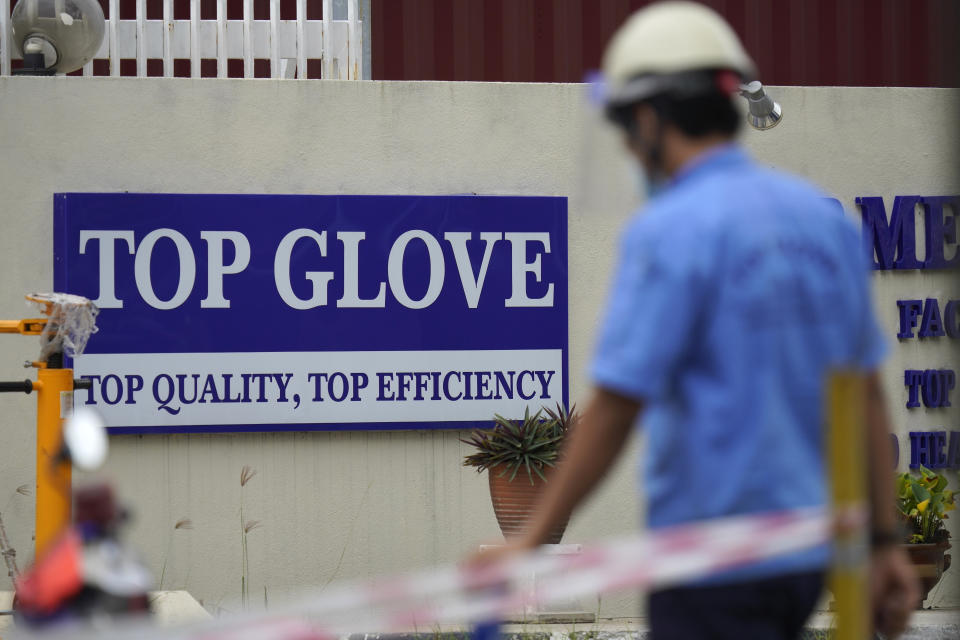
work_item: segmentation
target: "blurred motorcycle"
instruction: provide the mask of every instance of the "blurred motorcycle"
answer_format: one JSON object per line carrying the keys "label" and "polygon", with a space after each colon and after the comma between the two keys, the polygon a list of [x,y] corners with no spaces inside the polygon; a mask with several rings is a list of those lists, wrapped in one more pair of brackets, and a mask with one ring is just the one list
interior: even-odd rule
{"label": "blurred motorcycle", "polygon": [[[148,590],[153,584],[152,576],[133,549],[121,541],[119,533],[127,519],[127,512],[118,503],[112,486],[103,481],[74,489],[74,516],[72,524],[16,583],[14,610],[16,622],[27,629],[38,630],[66,624],[81,624],[149,614]],[[77,468],[89,471],[99,468],[105,459],[108,445],[103,423],[95,413],[82,409],[76,411],[65,423],[63,448],[53,464],[72,464]]]}

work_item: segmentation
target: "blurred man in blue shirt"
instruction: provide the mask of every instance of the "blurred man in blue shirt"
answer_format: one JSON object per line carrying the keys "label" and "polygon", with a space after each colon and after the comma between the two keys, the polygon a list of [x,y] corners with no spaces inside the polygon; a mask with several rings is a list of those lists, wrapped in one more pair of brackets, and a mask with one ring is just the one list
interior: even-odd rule
{"label": "blurred man in blue shirt", "polygon": [[[638,11],[613,38],[604,59],[608,117],[625,132],[626,143],[643,168],[651,197],[644,211],[628,223],[591,373],[596,389],[527,533],[510,547],[528,549],[542,543],[555,524],[565,519],[611,467],[641,413],[648,438],[643,480],[650,528],[734,515],[828,504],[823,439],[825,381],[833,369],[859,369],[867,378],[868,455],[877,465],[871,474],[873,550],[871,567],[878,629],[899,634],[918,599],[917,583],[905,554],[895,547],[894,501],[889,468],[889,426],[876,372],[886,350],[871,310],[866,253],[855,229],[817,189],[797,178],[757,166],[734,141],[741,119],[732,102],[741,83],[753,80],[754,66],[732,29],[712,10],[690,2],[665,2]],[[648,609],[654,638],[795,639],[820,595],[830,550],[819,547],[727,573],[704,582],[652,594]]]}

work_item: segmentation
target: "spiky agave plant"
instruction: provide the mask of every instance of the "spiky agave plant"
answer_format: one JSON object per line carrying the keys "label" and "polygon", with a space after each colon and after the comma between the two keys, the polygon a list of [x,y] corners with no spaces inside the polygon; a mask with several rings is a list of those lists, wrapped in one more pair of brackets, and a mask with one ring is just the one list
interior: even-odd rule
{"label": "spiky agave plant", "polygon": [[550,419],[556,422],[561,432],[566,436],[569,432],[576,424],[579,419],[579,415],[576,411],[576,404],[572,405],[568,411],[559,401],[553,409],[545,407],[543,410]]}
{"label": "spiky agave plant", "polygon": [[474,467],[480,472],[504,465],[498,476],[509,475],[509,480],[513,481],[520,469],[524,468],[532,485],[535,474],[545,481],[544,468],[554,467],[558,459],[562,442],[576,420],[575,407],[569,412],[558,403],[555,409],[542,409],[531,415],[528,407],[522,420],[511,420],[495,414],[493,428],[474,431],[470,437],[461,441],[475,448],[476,452],[464,458],[463,465]]}

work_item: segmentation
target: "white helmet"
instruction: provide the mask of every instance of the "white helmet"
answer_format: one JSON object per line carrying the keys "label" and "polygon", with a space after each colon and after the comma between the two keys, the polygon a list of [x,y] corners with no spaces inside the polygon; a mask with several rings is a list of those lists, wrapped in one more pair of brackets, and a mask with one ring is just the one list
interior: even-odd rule
{"label": "white helmet", "polygon": [[694,2],[676,0],[657,3],[636,11],[613,36],[606,50],[603,61],[603,72],[606,85],[606,101],[609,108],[634,103],[670,90],[693,93],[703,88],[702,74],[690,73],[711,70],[726,70],[736,72],[744,82],[754,79],[755,66],[736,34],[726,21],[712,9]]}

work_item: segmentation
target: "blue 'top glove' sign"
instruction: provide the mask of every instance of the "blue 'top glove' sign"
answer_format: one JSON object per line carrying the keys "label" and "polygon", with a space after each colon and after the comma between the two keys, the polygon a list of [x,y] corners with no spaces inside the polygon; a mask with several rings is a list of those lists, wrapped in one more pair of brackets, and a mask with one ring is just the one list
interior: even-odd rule
{"label": "blue 'top glove' sign", "polygon": [[55,290],[87,296],[100,307],[99,329],[75,363],[76,375],[92,379],[92,389],[77,393],[76,404],[98,408],[115,432],[243,431],[465,427],[487,424],[494,413],[510,416],[567,400],[567,231],[565,198],[470,196],[344,196],[117,194],[68,193],[55,195],[54,246]]}

